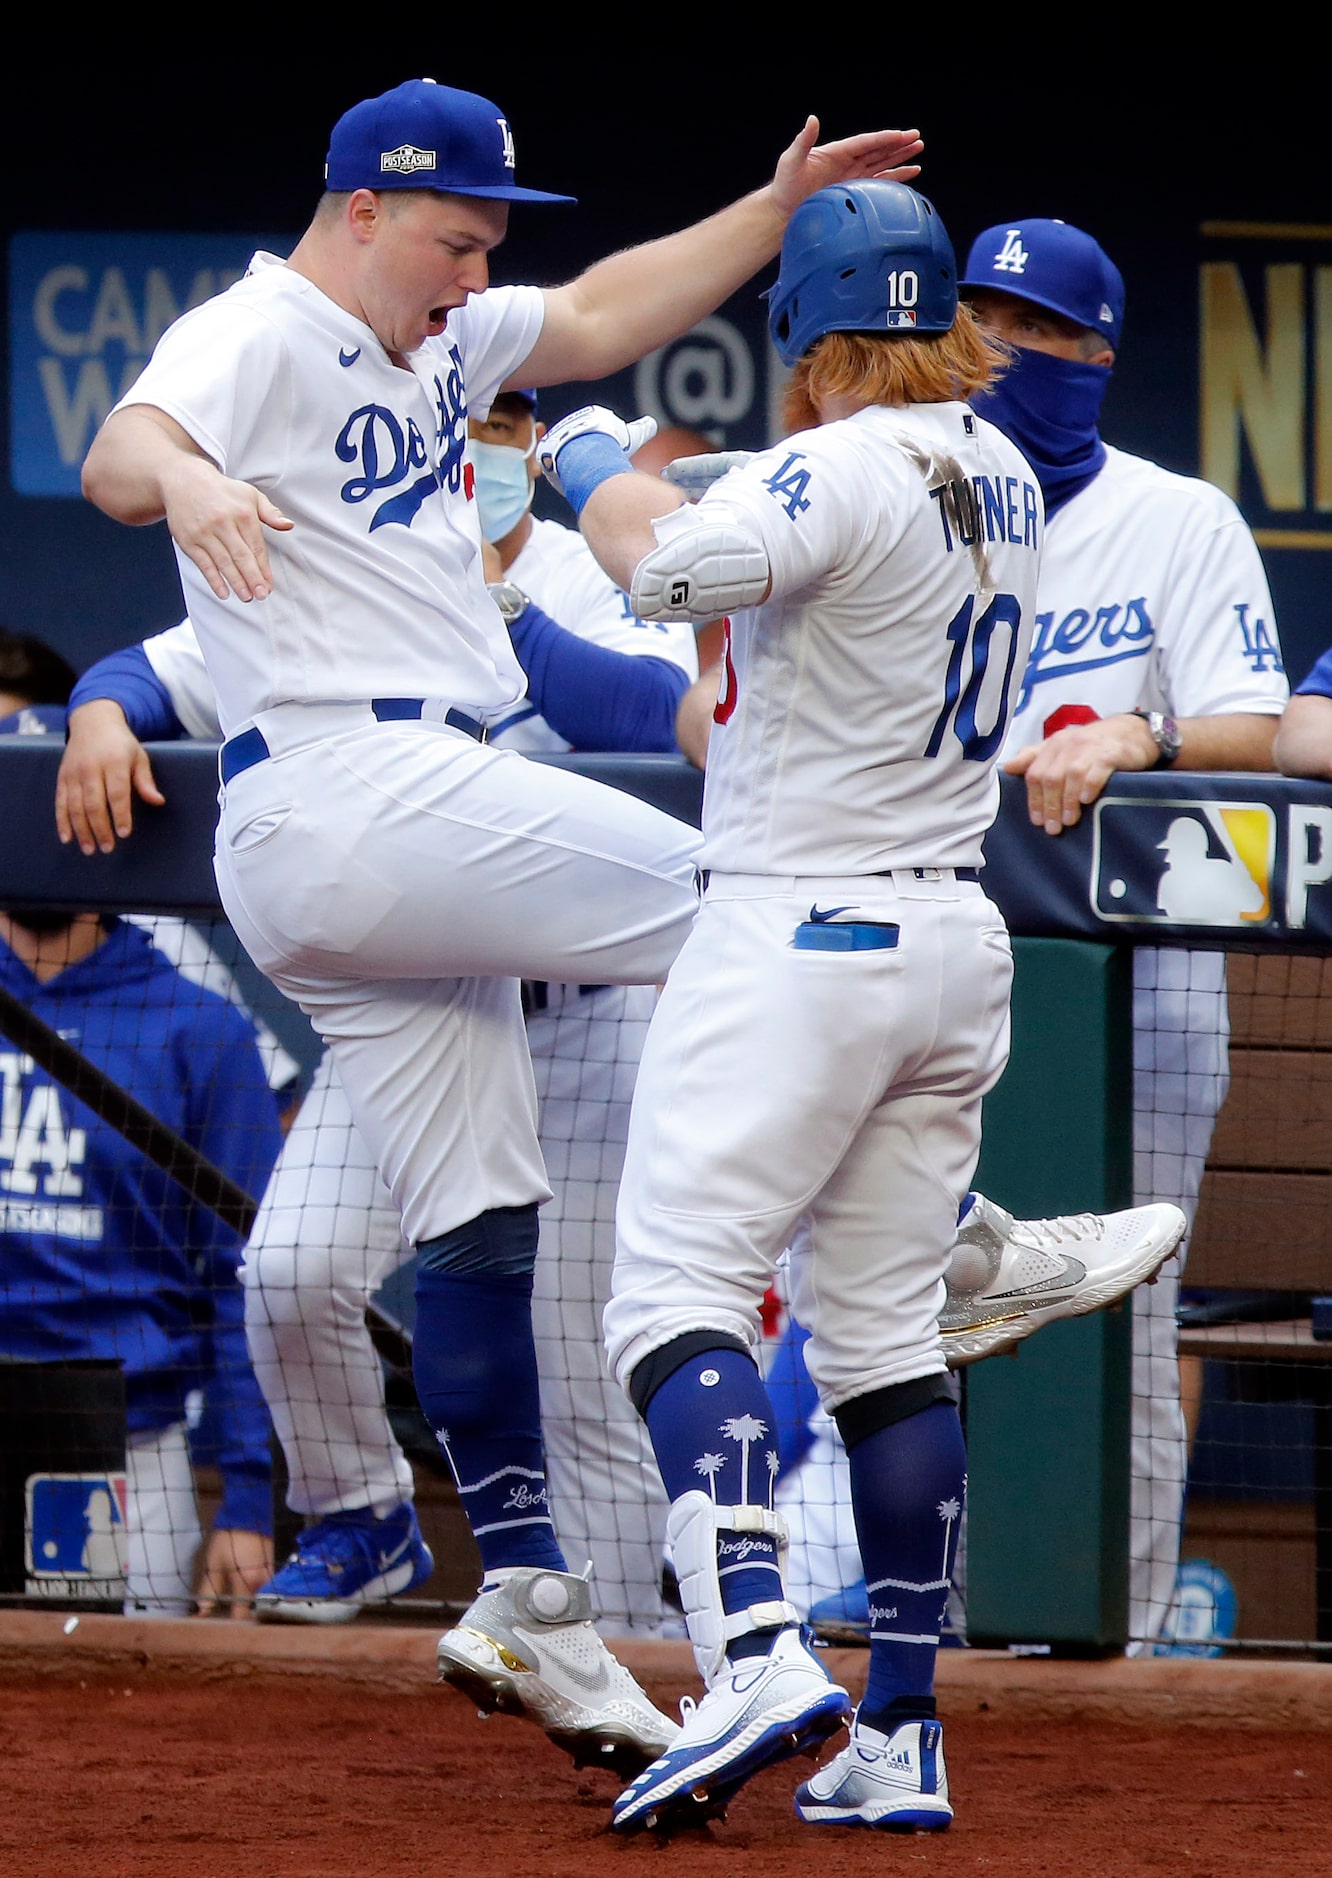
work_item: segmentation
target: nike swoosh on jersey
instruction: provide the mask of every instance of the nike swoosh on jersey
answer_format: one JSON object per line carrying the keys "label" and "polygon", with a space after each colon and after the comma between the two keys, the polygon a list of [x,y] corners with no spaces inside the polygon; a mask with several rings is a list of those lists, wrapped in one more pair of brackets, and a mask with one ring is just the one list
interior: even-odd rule
{"label": "nike swoosh on jersey", "polygon": [[820,910],[816,905],[812,905],[809,914],[810,923],[818,924],[827,923],[831,921],[841,914],[855,910],[853,905],[840,906],[825,910]]}
{"label": "nike swoosh on jersey", "polygon": [[344,367],[350,367],[355,364],[361,353],[362,348],[358,347],[349,353],[344,347],[339,349],[339,364]]}

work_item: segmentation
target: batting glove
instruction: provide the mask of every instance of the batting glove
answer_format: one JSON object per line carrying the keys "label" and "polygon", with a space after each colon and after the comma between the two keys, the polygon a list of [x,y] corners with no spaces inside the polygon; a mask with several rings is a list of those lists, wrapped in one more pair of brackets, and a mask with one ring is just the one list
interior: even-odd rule
{"label": "batting glove", "polygon": [[696,501],[732,469],[743,466],[753,459],[755,452],[736,450],[673,459],[661,472],[662,479],[678,488],[689,501]]}
{"label": "batting glove", "polygon": [[556,422],[538,446],[538,462],[547,479],[570,503],[579,514],[595,488],[610,476],[633,472],[627,457],[656,434],[657,420],[647,415],[626,423],[608,408],[594,405],[581,408]]}

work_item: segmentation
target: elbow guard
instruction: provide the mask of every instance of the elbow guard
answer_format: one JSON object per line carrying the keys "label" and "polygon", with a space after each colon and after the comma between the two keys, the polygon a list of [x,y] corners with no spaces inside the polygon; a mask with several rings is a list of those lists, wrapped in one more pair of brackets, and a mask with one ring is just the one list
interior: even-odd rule
{"label": "elbow guard", "polygon": [[761,603],[770,587],[770,568],[763,542],[737,517],[702,517],[685,507],[655,523],[658,545],[637,564],[629,595],[633,611],[641,618],[704,624],[722,615]]}

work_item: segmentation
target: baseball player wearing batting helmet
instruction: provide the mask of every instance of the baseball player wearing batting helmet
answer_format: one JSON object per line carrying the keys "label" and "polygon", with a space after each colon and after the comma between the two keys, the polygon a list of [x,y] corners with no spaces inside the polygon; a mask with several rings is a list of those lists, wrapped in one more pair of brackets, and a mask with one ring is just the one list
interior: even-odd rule
{"label": "baseball player wearing batting helmet", "polygon": [[798,1790],[795,1809],[805,1821],[939,1830],[952,1819],[932,1687],[934,1659],[966,1487],[962,1432],[945,1373],[938,1318],[957,1217],[978,1154],[981,1100],[1006,1060],[1011,951],[1001,917],[980,886],[981,843],[998,805],[997,760],[1031,633],[1043,510],[1037,479],[1012,445],[961,401],[989,382],[1001,360],[958,301],[952,251],[933,206],[900,184],[872,182],[820,190],[791,218],[769,307],[772,339],[794,373],[786,412],[797,434],[728,474],[693,507],[630,470],[621,422],[595,407],[558,423],[539,449],[544,468],[567,492],[593,551],[648,618],[731,616],[705,790],[701,909],[650,1025],[631,1114],[606,1333],[612,1364],[647,1423],[672,1505],[669,1527],[690,1637],[708,1690],[669,1749],[620,1796],[613,1822],[623,1831],[718,1811],[756,1770],[837,1732],[851,1704],[803,1642],[782,1578],[785,1525],[773,1508],[776,1419],[753,1356],[765,1288],[802,1215],[811,1229],[792,1271],[795,1308],[810,1327],[809,1369],[849,1448],[857,1522],[873,1613],[869,1678],[848,1748]]}
{"label": "baseball player wearing batting helmet", "polygon": [[[1119,270],[1089,233],[1060,221],[1030,217],[986,229],[971,246],[961,288],[984,326],[1016,347],[1015,366],[977,406],[1020,447],[1042,481],[1049,525],[1039,582],[1037,630],[1003,751],[1008,771],[1025,777],[1031,820],[1052,835],[1075,823],[1118,769],[1268,770],[1287,687],[1265,572],[1253,536],[1231,498],[1204,481],[1178,475],[1104,443],[1098,421],[1120,343],[1126,297]],[[1140,947],[1135,953],[1135,1199],[1178,1201],[1193,1217],[1214,1121],[1229,1083],[1224,955]],[[1159,1284],[1135,1294],[1130,1606],[1131,1650],[1159,1633],[1174,1590],[1187,1459],[1186,1431],[1180,1398],[1175,1309],[1183,1254]]]}
{"label": "baseball player wearing batting helmet", "polygon": [[440,1647],[441,1671],[487,1706],[525,1710],[578,1757],[635,1768],[676,1736],[592,1631],[589,1585],[568,1571],[550,1524],[530,1308],[539,1203],[548,1198],[518,981],[652,983],[663,979],[694,915],[693,831],[616,792],[485,746],[481,727],[522,695],[523,676],[486,583],[465,448],[468,413],[484,416],[498,392],[605,375],[688,329],[773,256],[792,212],[822,185],[914,168],[915,133],[886,131],[818,148],[811,118],[764,188],[691,230],[600,263],[568,288],[488,288],[487,254],[505,234],[509,202],[543,198],[515,183],[515,143],[505,115],[485,98],[418,80],[355,106],[334,126],[317,216],[287,261],[258,259],[245,280],[174,324],[91,448],[83,476],[89,498],[127,523],[166,517],[226,735],[216,868],[224,906],[253,959],[305,1009],[332,1048],[352,1110],[419,1253],[415,1371],[420,1400],[451,1459],[486,1574],[478,1600]]}

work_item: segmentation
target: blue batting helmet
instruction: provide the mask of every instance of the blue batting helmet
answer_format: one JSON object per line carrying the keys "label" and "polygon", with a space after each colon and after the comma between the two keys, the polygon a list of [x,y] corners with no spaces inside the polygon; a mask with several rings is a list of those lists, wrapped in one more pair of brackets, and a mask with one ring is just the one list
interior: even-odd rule
{"label": "blue batting helmet", "polygon": [[769,331],[782,363],[792,367],[814,342],[829,332],[938,333],[952,328],[958,304],[956,264],[951,242],[932,203],[909,187],[889,181],[872,180],[823,188],[809,197],[791,217],[782,246],[778,279],[769,294]]}

